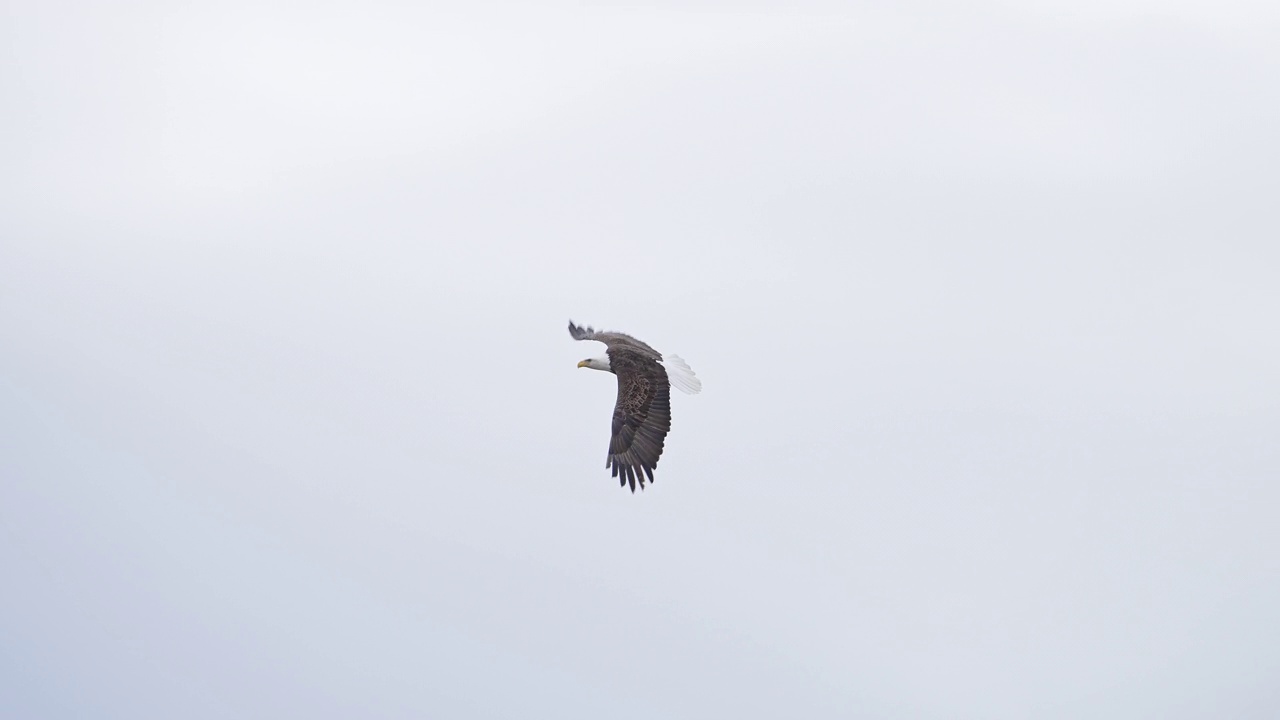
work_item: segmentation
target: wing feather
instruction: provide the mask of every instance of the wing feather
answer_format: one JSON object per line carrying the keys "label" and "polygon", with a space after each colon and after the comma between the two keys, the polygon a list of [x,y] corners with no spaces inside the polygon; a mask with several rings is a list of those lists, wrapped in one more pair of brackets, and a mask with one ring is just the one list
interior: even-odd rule
{"label": "wing feather", "polygon": [[622,349],[610,348],[610,362],[618,381],[618,396],[613,415],[613,428],[607,464],[628,483],[634,493],[637,483],[643,489],[646,478],[653,483],[653,473],[663,451],[665,438],[670,429],[670,386],[664,368],[653,359]]}
{"label": "wing feather", "polygon": [[569,331],[574,340],[593,340],[605,343],[609,349],[620,348],[630,349],[653,355],[655,360],[661,360],[661,355],[655,349],[643,342],[627,334],[607,331],[597,331],[590,327],[577,326],[570,320],[569,325]]}

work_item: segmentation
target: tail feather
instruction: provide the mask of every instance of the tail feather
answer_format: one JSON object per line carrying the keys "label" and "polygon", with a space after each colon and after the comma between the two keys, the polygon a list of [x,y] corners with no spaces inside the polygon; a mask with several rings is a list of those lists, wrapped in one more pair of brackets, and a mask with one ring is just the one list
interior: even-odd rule
{"label": "tail feather", "polygon": [[696,394],[700,392],[702,385],[694,372],[686,362],[677,355],[664,355],[660,362],[666,370],[671,386],[676,388],[687,394]]}

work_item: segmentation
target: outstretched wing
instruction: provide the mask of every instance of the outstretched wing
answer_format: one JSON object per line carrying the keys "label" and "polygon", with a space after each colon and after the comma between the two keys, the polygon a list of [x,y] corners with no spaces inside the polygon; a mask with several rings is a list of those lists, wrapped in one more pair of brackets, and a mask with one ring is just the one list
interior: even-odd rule
{"label": "outstretched wing", "polygon": [[661,359],[661,354],[645,343],[629,335],[623,333],[604,331],[597,331],[590,327],[577,326],[570,320],[569,325],[569,331],[574,340],[593,340],[605,343],[611,349],[616,348],[628,348],[637,350],[650,354],[656,359]]}
{"label": "outstretched wing", "polygon": [[610,349],[609,355],[618,383],[618,396],[613,415],[612,434],[606,467],[612,467],[612,475],[619,478],[622,486],[629,484],[633,493],[638,483],[643,490],[646,477],[651,484],[654,480],[653,472],[663,451],[665,437],[670,430],[670,385],[664,369],[657,362],[628,351]]}

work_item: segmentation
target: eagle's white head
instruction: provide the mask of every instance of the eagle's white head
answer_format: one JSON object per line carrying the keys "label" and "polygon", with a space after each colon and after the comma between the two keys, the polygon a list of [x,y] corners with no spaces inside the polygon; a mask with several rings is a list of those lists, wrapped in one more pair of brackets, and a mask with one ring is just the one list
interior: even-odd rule
{"label": "eagle's white head", "polygon": [[611,371],[610,360],[606,357],[584,359],[578,363],[577,367],[594,369],[604,371]]}

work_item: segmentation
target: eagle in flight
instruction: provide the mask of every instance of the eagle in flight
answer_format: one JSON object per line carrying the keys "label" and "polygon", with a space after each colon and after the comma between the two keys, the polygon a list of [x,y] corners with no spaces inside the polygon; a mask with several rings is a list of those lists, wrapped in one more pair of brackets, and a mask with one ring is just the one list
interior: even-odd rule
{"label": "eagle in flight", "polygon": [[606,466],[624,487],[629,484],[633,494],[638,483],[643,491],[646,478],[652,484],[654,470],[663,450],[665,438],[670,428],[670,387],[675,387],[688,394],[697,394],[701,389],[701,383],[691,368],[677,355],[663,355],[645,343],[623,333],[596,331],[590,327],[580,327],[569,321],[569,333],[576,340],[594,340],[606,344],[605,356],[579,361],[578,367],[612,372],[617,378],[618,392],[612,420],[612,432]]}

